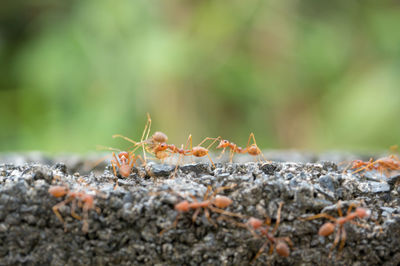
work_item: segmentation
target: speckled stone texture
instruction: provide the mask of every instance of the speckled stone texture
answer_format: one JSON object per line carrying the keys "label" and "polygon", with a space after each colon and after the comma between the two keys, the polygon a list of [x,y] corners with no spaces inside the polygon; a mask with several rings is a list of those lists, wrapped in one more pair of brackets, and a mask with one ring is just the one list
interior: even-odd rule
{"label": "speckled stone texture", "polygon": [[[281,215],[281,222],[275,236],[290,237],[293,244],[289,258],[280,257],[274,252],[270,255],[267,248],[253,264],[262,265],[398,265],[400,261],[400,237],[399,176],[383,177],[376,173],[354,174],[349,171],[345,172],[332,162],[302,163],[275,162],[269,163],[216,163],[215,169],[208,163],[193,163],[180,166],[174,179],[170,178],[175,169],[174,165],[150,163],[145,167],[134,168],[130,177],[118,180],[120,185],[114,190],[115,178],[109,168],[104,171],[85,174],[74,173],[79,168],[71,170],[62,163],[54,164],[49,160],[50,165],[39,163],[31,163],[18,166],[7,164],[0,164],[0,265],[170,265],[248,265],[267,239],[257,238],[248,230],[228,220],[217,219],[222,215],[211,211],[211,218],[218,226],[209,223],[202,210],[196,220],[192,222],[193,210],[180,216],[177,226],[160,236],[159,232],[171,226],[177,215],[173,205],[185,199],[191,200],[189,193],[201,201],[208,186],[216,187],[237,185],[218,194],[230,197],[234,201],[226,210],[248,217],[252,216],[262,219],[269,216],[274,224],[280,201],[284,203]],[[336,234],[326,237],[317,236],[319,228],[327,219],[304,221],[298,218],[326,212],[337,218],[337,203],[341,199],[344,213],[349,203],[358,203],[372,211],[371,218],[357,221],[364,227],[346,223],[347,240],[343,250],[334,249],[330,258],[328,256]],[[96,194],[96,205],[102,212],[89,211],[89,233],[82,232],[82,222],[70,216],[70,203],[59,209],[66,223],[66,230],[51,208],[64,199],[54,197],[47,192],[51,185],[64,185],[73,190]],[[231,218],[238,223],[244,223],[247,219]],[[77,212],[82,216],[82,209],[78,207]]]}

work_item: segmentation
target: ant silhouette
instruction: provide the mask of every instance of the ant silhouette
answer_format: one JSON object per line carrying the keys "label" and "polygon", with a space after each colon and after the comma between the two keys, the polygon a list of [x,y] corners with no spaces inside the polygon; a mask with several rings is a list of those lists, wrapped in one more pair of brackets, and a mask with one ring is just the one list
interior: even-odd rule
{"label": "ant silhouette", "polygon": [[[212,160],[209,154],[209,150],[212,145],[215,145],[213,144],[221,138],[217,137],[219,138],[211,138],[207,137],[196,146],[194,147],[192,147],[192,136],[190,133],[188,140],[188,141],[190,144],[190,149],[184,152],[185,157],[186,156],[190,156],[201,157],[208,156],[209,160],[215,169],[215,165]],[[205,148],[201,146],[206,140],[215,140],[206,148]]]}
{"label": "ant silhouette", "polygon": [[[122,151],[118,149],[110,147],[98,146],[99,149],[104,149],[108,150],[113,151],[112,154],[111,162],[113,170],[114,175],[116,179],[116,183],[114,187],[115,190],[118,185],[118,178],[116,168],[117,167],[120,174],[123,178],[129,177],[132,172],[132,168],[138,159],[143,162],[143,160],[140,155],[135,155],[134,153],[138,147],[135,148],[131,151]],[[119,152],[117,156],[115,152]],[[103,158],[100,160],[104,160],[104,156]],[[99,160],[100,161],[95,164],[97,164],[101,161]]]}
{"label": "ant silhouette", "polygon": [[[141,141],[137,142],[127,137],[120,134],[116,134],[111,137],[116,138],[122,138],[127,141],[130,142],[136,146],[141,146],[143,150],[143,156],[145,165],[147,163],[146,150],[150,152],[150,153],[154,153],[156,158],[162,161],[169,156],[165,151],[166,150],[165,146],[167,145],[168,138],[166,134],[162,132],[158,131],[153,134],[149,139],[151,127],[152,120],[148,112],[147,114],[147,121],[144,129],[142,134]],[[149,146],[150,148],[145,147],[145,145]]]}
{"label": "ant silhouette", "polygon": [[82,218],[75,212],[77,204],[82,207],[83,212],[83,221],[82,232],[87,233],[89,228],[88,219],[88,214],[89,210],[93,209],[100,214],[100,210],[97,206],[96,208],[95,205],[94,195],[89,194],[83,191],[71,191],[68,187],[64,186],[60,186],[50,186],[48,192],[54,197],[58,198],[66,196],[65,200],[62,201],[52,207],[53,212],[55,213],[57,217],[64,225],[64,231],[66,231],[66,224],[59,211],[59,208],[71,202],[71,216],[78,220],[82,220]]}
{"label": "ant silhouette", "polygon": [[391,156],[380,158],[374,161],[373,162],[372,157],[369,162],[355,161],[355,162],[352,169],[355,168],[359,168],[356,166],[364,166],[353,172],[353,174],[357,173],[364,170],[369,171],[376,170],[382,175],[384,172],[387,177],[389,175],[389,171],[391,171],[400,170],[400,160],[399,162],[397,156],[393,155],[389,155]]}
{"label": "ant silhouette", "polygon": [[[254,138],[254,133],[250,133],[248,141],[246,148],[242,148],[236,145],[236,144],[224,139],[220,141],[219,146],[218,144],[217,149],[223,148],[222,152],[218,158],[222,157],[225,151],[229,146],[230,150],[230,162],[232,162],[233,158],[233,157],[235,153],[242,154],[248,153],[248,154],[253,156],[257,156],[258,160],[261,161],[260,156],[262,157],[264,161],[267,161],[259,148],[256,143],[255,136]],[[251,140],[253,140],[253,144],[249,145]]]}
{"label": "ant silhouette", "polygon": [[[276,222],[274,227],[270,233],[271,224],[271,220],[268,216],[266,220],[263,224],[263,221],[256,218],[252,217],[248,220],[247,225],[254,236],[259,237],[259,235],[266,237],[267,241],[261,247],[252,261],[253,262],[260,256],[266,247],[270,246],[269,253],[271,255],[275,247],[277,254],[284,257],[288,257],[290,253],[289,245],[292,248],[293,244],[289,237],[275,237],[275,234],[279,226],[280,222],[281,211],[283,206],[283,202],[281,202],[278,209],[277,213]],[[257,230],[260,234],[256,234]],[[265,227],[261,225],[266,224]]]}
{"label": "ant silhouette", "polygon": [[[352,203],[349,206],[345,216],[344,217],[341,208],[341,201],[338,201],[337,206],[337,210],[340,218],[336,218],[325,213],[322,213],[308,217],[304,218],[300,218],[300,220],[311,220],[321,218],[326,218],[332,221],[331,222],[327,222],[320,227],[318,234],[325,237],[331,235],[338,227],[337,232],[334,241],[333,245],[330,249],[329,256],[330,259],[333,249],[339,244],[339,253],[343,249],[345,244],[346,238],[346,232],[344,226],[345,223],[349,222],[356,225],[365,228],[367,227],[354,221],[355,218],[366,218],[370,215],[371,211],[369,209],[358,207],[358,204]],[[356,207],[355,212],[350,212],[354,207]]]}
{"label": "ant silhouette", "polygon": [[184,200],[174,205],[174,207],[178,214],[176,218],[171,227],[162,230],[159,234],[161,235],[166,232],[166,231],[176,227],[182,213],[188,212],[193,209],[196,209],[192,217],[192,221],[195,222],[198,215],[203,208],[206,219],[217,228],[217,224],[211,220],[210,211],[218,213],[225,215],[239,217],[243,217],[242,215],[226,211],[225,208],[232,204],[232,201],[229,197],[218,195],[217,194],[224,190],[231,189],[237,186],[235,185],[221,187],[217,188],[213,193],[211,186],[208,186],[203,198],[203,201],[198,201],[194,195],[188,195],[192,198],[193,202],[189,202],[188,200]]}

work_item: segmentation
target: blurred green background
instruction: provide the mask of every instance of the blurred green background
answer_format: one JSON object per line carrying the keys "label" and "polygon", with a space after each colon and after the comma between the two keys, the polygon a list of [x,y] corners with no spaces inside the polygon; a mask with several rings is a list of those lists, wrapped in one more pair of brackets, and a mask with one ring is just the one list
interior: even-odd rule
{"label": "blurred green background", "polygon": [[193,134],[195,144],[207,136],[212,137],[220,135],[242,146],[246,145],[249,133],[254,132],[260,148],[295,148],[319,151],[328,149],[365,150],[386,149],[391,145],[400,143],[400,1],[350,1],[346,0],[324,1],[310,0],[268,1],[242,0],[220,1],[154,1],[150,0],[124,1],[87,0],[83,1],[17,0],[1,4],[0,13],[0,151],[29,150],[85,152],[96,149],[97,144],[123,148],[129,144],[111,138],[112,134],[120,133],[139,140],[146,120],[146,112],[151,113],[154,130],[161,130],[167,134],[171,143],[184,144],[189,133]]}

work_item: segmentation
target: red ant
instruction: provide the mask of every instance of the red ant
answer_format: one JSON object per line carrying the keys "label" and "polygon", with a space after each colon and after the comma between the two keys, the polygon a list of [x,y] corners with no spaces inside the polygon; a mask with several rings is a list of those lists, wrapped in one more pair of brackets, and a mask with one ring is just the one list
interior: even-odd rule
{"label": "red ant", "polygon": [[[370,160],[365,162],[361,160],[355,160],[350,163],[352,167],[349,169],[358,169],[352,173],[356,173],[363,170],[367,170],[370,171],[376,169],[376,167],[372,164],[370,163],[373,163],[373,158],[370,158]],[[348,166],[344,169],[344,173],[348,168],[349,166]],[[362,168],[360,169],[357,168]]]}
{"label": "red ant", "polygon": [[[98,148],[103,149],[105,149],[113,151],[112,154],[111,164],[112,164],[114,175],[117,179],[117,174],[116,167],[117,165],[119,173],[123,177],[129,177],[132,171],[132,168],[138,159],[142,160],[143,161],[141,157],[139,155],[135,155],[134,152],[136,151],[137,147],[133,150],[128,152],[119,150],[114,148],[101,146],[98,146]],[[118,186],[118,178],[117,180],[114,189]],[[118,156],[116,156],[115,151],[119,151]],[[101,159],[102,160],[105,158]]]}
{"label": "red ant", "polygon": [[[232,162],[233,157],[235,153],[243,154],[248,153],[249,155],[256,156],[260,156],[265,160],[263,161],[267,161],[259,148],[256,143],[255,136],[254,138],[254,133],[250,133],[247,145],[244,149],[231,142],[227,140],[221,140],[218,146],[217,145],[217,149],[223,148],[223,149],[219,157],[223,156],[222,155],[225,151],[225,149],[229,147],[231,149],[230,154],[230,162]],[[254,143],[250,145],[250,142],[252,138]],[[261,161],[259,157],[257,158]]]}
{"label": "red ant", "polygon": [[393,155],[389,155],[391,156],[381,158],[374,161],[373,162],[372,157],[369,162],[356,162],[353,166],[353,168],[357,168],[356,166],[365,166],[353,172],[353,174],[364,170],[370,171],[372,170],[376,170],[380,172],[382,174],[384,171],[387,176],[389,170],[400,170],[400,160],[399,162],[397,156]]}
{"label": "red ant", "polygon": [[[387,175],[388,175],[388,171],[400,170],[400,159],[394,154],[392,154],[386,157],[383,157],[374,161],[373,161],[372,157],[368,162],[365,162],[358,160],[353,161],[353,167],[350,169],[354,169],[359,168],[359,169],[353,172],[353,174],[364,170],[369,171],[375,170],[379,171],[382,176],[383,171]],[[391,152],[395,153],[397,151],[398,147],[397,145],[394,145],[390,147]]]}
{"label": "red ant", "polygon": [[[129,177],[132,171],[132,167],[133,167],[138,158],[142,160],[140,156],[133,153],[133,151],[127,152],[123,151],[118,153],[118,158],[113,151],[112,155],[113,159],[111,161],[112,166],[115,177],[117,177],[117,175],[115,165],[117,165],[119,172],[122,177]],[[118,186],[118,178],[117,180],[114,189]]]}
{"label": "red ant", "polygon": [[63,206],[71,202],[71,216],[78,220],[82,220],[82,219],[75,211],[77,203],[82,208],[84,217],[83,217],[83,221],[82,232],[87,233],[89,228],[88,221],[88,211],[91,209],[95,209],[99,214],[100,210],[98,207],[95,207],[94,196],[81,191],[70,191],[67,187],[63,186],[50,186],[48,192],[53,196],[57,198],[61,197],[66,196],[66,199],[52,207],[53,211],[61,222],[64,224],[64,229],[66,232],[66,224],[58,210]]}
{"label": "red ant", "polygon": [[177,203],[174,207],[178,214],[176,218],[171,227],[167,229],[163,229],[159,234],[162,235],[166,231],[172,228],[176,227],[181,214],[182,213],[190,211],[192,209],[196,209],[192,217],[192,221],[195,222],[198,215],[201,209],[204,209],[204,213],[209,222],[216,226],[216,223],[211,220],[209,210],[215,212],[229,216],[242,217],[242,215],[222,210],[232,204],[232,200],[226,196],[216,195],[221,191],[234,188],[236,184],[230,186],[220,187],[213,192],[211,186],[208,186],[206,191],[204,195],[203,201],[198,202],[195,196],[191,195],[189,196],[193,199],[193,203],[186,200]]}
{"label": "red ant", "polygon": [[[147,161],[145,149],[146,151],[146,149],[144,145],[146,144],[151,146],[151,152],[155,154],[156,158],[157,158],[163,161],[163,160],[169,156],[165,151],[166,148],[164,148],[168,139],[167,135],[164,133],[159,131],[155,132],[149,139],[149,136],[151,128],[151,123],[152,121],[150,116],[147,112],[147,122],[143,131],[142,136],[140,142],[137,142],[129,138],[119,134],[116,134],[111,137],[116,138],[118,138],[116,137],[122,138],[132,143],[136,146],[142,146],[143,150],[143,155],[145,164]],[[162,145],[163,147],[159,146]]]}
{"label": "red ant", "polygon": [[259,250],[255,256],[252,261],[254,262],[262,253],[267,246],[270,245],[269,254],[272,254],[274,247],[279,256],[288,257],[290,253],[289,245],[291,247],[293,246],[292,242],[289,237],[276,237],[274,236],[277,230],[280,223],[281,210],[284,202],[280,202],[277,213],[276,222],[274,227],[271,232],[269,232],[271,221],[270,217],[265,220],[266,226],[261,226],[264,224],[262,220],[252,217],[247,221],[247,226],[254,236],[260,237],[253,231],[258,231],[261,236],[266,236],[267,240]]}
{"label": "red ant", "polygon": [[[343,216],[340,205],[341,205],[340,200],[337,204],[337,208],[339,216],[339,218],[335,218],[325,213],[322,213],[305,218],[299,218],[302,220],[311,220],[319,218],[327,218],[333,222],[327,222],[320,227],[318,234],[325,237],[330,235],[334,232],[335,228],[338,228],[334,241],[333,245],[330,249],[329,258],[331,257],[331,253],[333,249],[337,246],[340,240],[339,251],[341,251],[345,245],[346,237],[346,232],[344,226],[345,223],[349,222],[356,225],[362,227],[366,227],[352,220],[356,218],[365,218],[369,216],[371,212],[369,209],[358,207],[355,203],[350,204],[346,213],[346,216]],[[351,213],[352,207],[356,207],[355,211]]]}
{"label": "red ant", "polygon": [[[190,142],[190,149],[184,152],[185,157],[186,156],[190,156],[201,157],[208,156],[209,159],[214,168],[215,168],[215,166],[209,154],[209,150],[212,145],[214,145],[215,142],[219,140],[219,136],[218,138],[211,138],[207,137],[196,146],[194,147],[192,147],[192,135],[189,135],[188,142]],[[212,140],[213,139],[214,141],[206,148],[200,146],[206,141],[211,139]]]}

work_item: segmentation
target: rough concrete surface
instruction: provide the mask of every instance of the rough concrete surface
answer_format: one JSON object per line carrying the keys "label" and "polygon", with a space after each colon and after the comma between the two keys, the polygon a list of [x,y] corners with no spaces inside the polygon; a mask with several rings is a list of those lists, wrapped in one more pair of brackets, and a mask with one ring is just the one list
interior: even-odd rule
{"label": "rough concrete surface", "polygon": [[[249,265],[267,238],[256,237],[252,231],[237,225],[246,222],[248,217],[271,218],[274,225],[279,204],[283,202],[280,225],[275,237],[290,237],[293,246],[288,257],[280,257],[275,251],[270,255],[268,246],[252,264],[261,265],[398,265],[400,261],[400,238],[399,175],[394,174],[388,178],[373,172],[364,174],[353,174],[349,171],[343,172],[343,167],[329,161],[314,162],[318,159],[310,155],[309,159],[312,163],[273,162],[269,163],[216,163],[214,169],[207,161],[199,163],[185,163],[178,168],[175,178],[171,178],[176,165],[149,162],[146,167],[135,167],[128,178],[118,178],[119,186],[114,190],[115,178],[109,166],[104,171],[79,174],[79,168],[71,170],[63,162],[29,163],[18,166],[14,164],[0,164],[0,265],[206,265]],[[190,195],[194,195],[200,202],[209,185],[214,188],[237,185],[217,194],[229,197],[234,202],[225,209],[230,212],[243,214],[243,218],[233,217],[221,220],[221,214],[211,211],[211,223],[201,210],[195,222],[192,221],[193,210],[181,215],[176,227],[159,234],[164,229],[170,228],[178,213],[174,208],[175,204],[184,200],[193,201]],[[324,212],[338,218],[337,203],[340,199],[344,214],[349,204],[355,203],[371,210],[371,217],[355,220],[363,226],[345,223],[347,238],[342,252],[336,247],[328,257],[335,238],[335,233],[327,237],[318,236],[318,230],[328,219],[305,221],[298,219]],[[59,210],[65,221],[65,228],[51,208],[66,197],[55,198],[47,191],[51,185],[68,186],[71,191],[82,191],[95,196],[96,205],[101,211],[88,210],[88,233],[82,231],[83,220],[74,219],[70,214],[71,202]],[[77,215],[84,216],[81,206],[77,206]]]}

